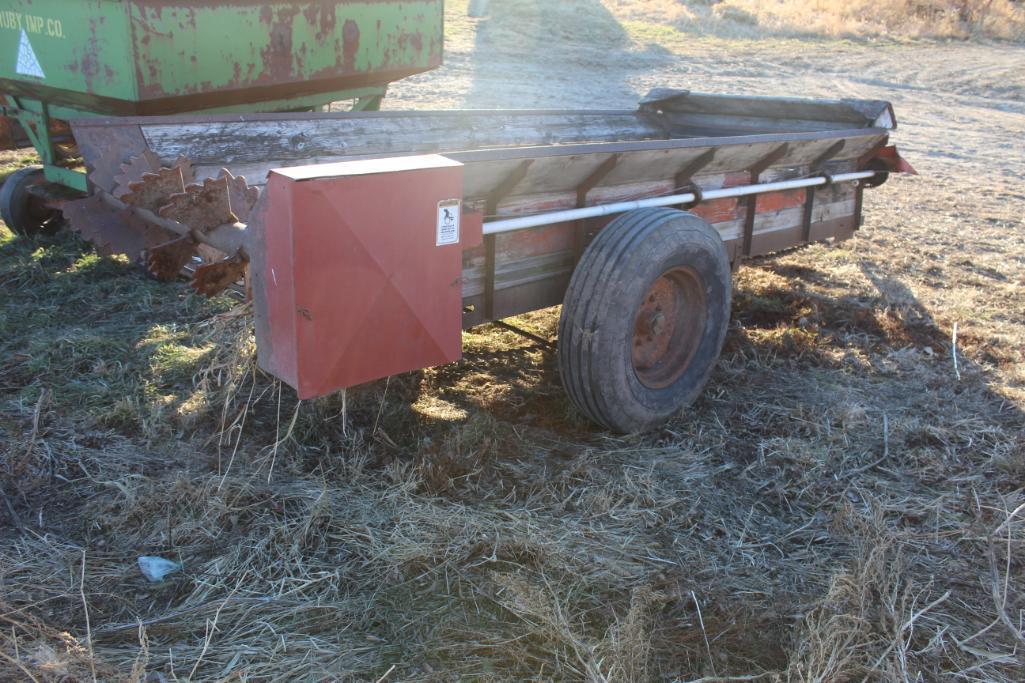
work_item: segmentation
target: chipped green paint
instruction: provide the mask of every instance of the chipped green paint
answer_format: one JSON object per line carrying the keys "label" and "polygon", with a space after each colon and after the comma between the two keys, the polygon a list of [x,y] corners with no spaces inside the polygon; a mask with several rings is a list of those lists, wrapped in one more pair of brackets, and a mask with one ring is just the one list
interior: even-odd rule
{"label": "chipped green paint", "polygon": [[0,0],[0,92],[99,114],[159,114],[221,109],[257,110],[307,106],[312,96],[325,103],[368,88],[382,88],[392,81],[441,65],[443,43],[443,0],[74,0]]}
{"label": "chipped green paint", "polygon": [[333,101],[353,98],[357,109],[376,109],[389,82],[440,66],[443,52],[444,0],[0,0],[0,114],[19,119],[24,128],[40,131],[31,137],[51,181],[85,191],[85,177],[59,166],[49,131],[49,119],[100,115],[171,114],[207,111],[269,111],[308,110]]}
{"label": "chipped green paint", "polygon": [[[60,99],[68,102],[72,99],[84,106],[88,100],[85,95],[101,91],[105,97],[127,100],[134,99],[135,90],[131,75],[131,45],[127,38],[130,34],[128,18],[124,11],[117,11],[120,4],[103,0],[83,0],[72,2],[57,0],[0,0],[0,91],[20,95],[38,94],[44,100],[43,92],[60,91],[67,94]],[[19,60],[23,61],[27,51],[36,57],[40,70],[34,74],[31,69],[19,68]]]}

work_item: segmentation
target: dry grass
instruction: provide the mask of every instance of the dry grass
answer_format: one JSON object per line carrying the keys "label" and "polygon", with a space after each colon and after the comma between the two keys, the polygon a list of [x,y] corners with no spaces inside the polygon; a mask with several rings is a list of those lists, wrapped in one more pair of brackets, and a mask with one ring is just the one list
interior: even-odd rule
{"label": "dry grass", "polygon": [[1025,36],[1025,8],[1011,0],[893,0],[881,3],[864,0],[820,0],[767,3],[750,0],[734,0],[735,7],[755,17],[759,24],[773,31],[808,32],[834,37],[894,37],[966,39],[977,38],[1021,41]]}
{"label": "dry grass", "polygon": [[[0,545],[0,632],[7,675],[72,680],[142,680],[147,672],[184,680],[375,680],[393,668],[392,680],[680,680],[741,674],[796,681],[939,679],[1018,680],[1025,670],[1021,657],[1023,498],[1021,376],[1000,374],[1000,362],[1020,367],[1022,349],[980,342],[976,325],[964,325],[959,382],[946,351],[948,334],[883,285],[863,249],[819,250],[811,262],[832,267],[811,273],[799,254],[766,261],[741,273],[734,328],[713,387],[692,411],[653,436],[619,440],[594,432],[565,409],[549,354],[503,331],[486,329],[467,335],[468,359],[457,365],[378,383],[342,398],[300,404],[253,366],[250,323],[246,309],[185,309],[182,289],[154,286],[116,264],[72,283],[82,296],[70,298],[67,279],[92,260],[81,244],[64,236],[51,244],[2,243],[5,304],[2,429],[7,447],[3,487],[21,523]],[[133,564],[142,553],[184,561],[185,572],[148,585]],[[109,291],[110,325],[80,322],[97,291]],[[555,316],[541,311],[520,322],[551,335]]]}
{"label": "dry grass", "polygon": [[1012,0],[894,0],[886,2],[867,0],[780,0],[773,2],[750,0],[606,0],[605,4],[616,14],[628,20],[644,20],[659,24],[667,23],[689,33],[742,39],[823,37],[856,39],[871,38],[989,39],[1019,41],[1025,38],[1025,7]]}
{"label": "dry grass", "polygon": [[[999,156],[980,154],[1024,130],[1013,73],[1001,79],[1002,109],[985,109],[967,94],[982,75],[972,72],[954,83],[941,75],[900,92],[908,146],[924,177],[895,180],[869,195],[865,231],[839,248],[816,247],[752,263],[737,277],[734,321],[719,369],[701,401],[656,434],[616,439],[584,423],[565,403],[551,353],[502,330],[486,327],[466,333],[464,362],[381,382],[321,401],[303,402],[254,367],[250,312],[231,298],[197,301],[184,285],[158,285],[68,235],[30,242],[0,235],[0,679],[49,681],[536,680],[1019,681],[1025,679],[1022,630],[1025,619],[1025,247],[1020,239],[1024,156],[1009,144]],[[159,585],[145,582],[134,562],[143,553],[180,560],[185,569]],[[792,72],[817,68],[806,50],[798,67],[764,46],[750,56],[771,77],[777,60]],[[518,321],[537,333],[554,336],[557,311],[540,311]],[[648,69],[647,55],[623,52],[575,73],[638,59],[630,68]],[[511,59],[495,80],[514,91],[521,61]],[[888,70],[905,57],[872,52],[863,59]],[[551,94],[541,82],[527,106]],[[951,357],[956,323],[959,379]],[[823,95],[840,86],[815,80]]]}
{"label": "dry grass", "polygon": [[24,166],[38,163],[38,158],[32,150],[0,150],[0,185],[6,177],[6,176]]}

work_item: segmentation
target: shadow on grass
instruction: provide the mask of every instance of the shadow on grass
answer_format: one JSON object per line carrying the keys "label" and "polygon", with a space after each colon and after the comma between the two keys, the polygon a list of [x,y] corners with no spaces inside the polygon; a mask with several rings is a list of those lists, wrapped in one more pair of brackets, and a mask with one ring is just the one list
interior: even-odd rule
{"label": "shadow on grass", "polygon": [[169,433],[156,418],[158,412],[173,412],[191,393],[192,378],[210,348],[190,326],[227,309],[227,300],[209,302],[193,296],[184,285],[166,285],[152,281],[122,259],[100,257],[78,238],[64,231],[55,237],[30,240],[7,237],[0,241],[0,286],[6,295],[0,318],[0,398],[8,409],[19,411],[35,403],[41,392],[47,391],[52,407],[68,411],[87,428],[108,428],[149,439]]}
{"label": "shadow on grass", "polygon": [[[226,372],[225,350],[208,335],[209,323],[228,303],[193,298],[184,286],[153,283],[116,260],[98,259],[80,241],[65,235],[49,241],[0,243],[0,285],[6,295],[0,322],[0,439],[9,444],[32,430],[33,407],[44,388],[54,395],[36,447],[59,449],[81,437],[44,431],[60,425],[97,425],[170,461],[162,476],[137,470],[76,476],[77,526],[43,532],[91,552],[85,591],[91,596],[96,644],[134,656],[137,620],[150,620],[154,654],[192,661],[216,612],[238,624],[267,622],[283,633],[341,638],[342,595],[357,597],[342,618],[380,639],[388,661],[431,661],[436,669],[471,661],[521,680],[536,668],[580,634],[597,643],[627,614],[646,614],[641,636],[660,672],[696,674],[708,655],[728,670],[782,671],[796,617],[863,548],[862,519],[877,515],[895,530],[910,528],[918,545],[933,537],[927,505],[908,510],[911,494],[928,499],[953,476],[977,478],[1022,419],[987,388],[981,371],[964,361],[962,383],[954,385],[946,357],[903,351],[908,343],[938,343],[948,335],[906,288],[871,267],[865,272],[881,293],[831,298],[812,292],[809,283],[845,289],[831,274],[806,267],[778,272],[784,283],[738,286],[733,329],[720,366],[701,399],[659,432],[625,439],[602,433],[575,416],[562,395],[553,352],[493,327],[468,333],[466,360],[305,403],[242,360],[239,386],[210,400],[204,421],[190,429],[171,417],[211,372]],[[84,632],[79,594],[62,579],[77,567],[82,554],[74,547],[30,577],[8,580],[22,589],[18,599],[35,610],[42,582],[59,628]],[[142,588],[129,560],[139,553],[177,553],[206,574],[181,576],[164,586]],[[331,606],[313,622],[264,599],[294,579],[296,606]],[[554,334],[557,308],[525,316],[519,324],[548,338]],[[570,616],[568,636],[532,630],[531,624],[563,609]],[[43,489],[32,507],[16,496],[19,513],[63,507],[56,488]],[[174,448],[191,440],[204,443],[190,461],[173,461]],[[228,435],[221,461],[211,455],[222,429]],[[388,667],[372,659],[358,665],[380,677]],[[916,568],[918,580],[942,580],[927,566]],[[249,317],[233,318],[239,336],[249,334]],[[119,401],[131,399],[123,418],[109,420]],[[233,597],[244,574],[249,592],[243,602]],[[243,648],[221,647],[215,654],[229,658]],[[225,668],[221,662],[203,664],[205,674]],[[263,656],[257,647],[243,656],[254,663]]]}
{"label": "shadow on grass", "polygon": [[[597,91],[602,99],[638,101],[641,95],[630,85],[630,78],[669,64],[676,59],[670,51],[652,42],[639,50],[624,28],[599,0],[573,0],[569,2],[550,2],[546,0],[526,0],[514,3],[494,2],[490,19],[478,23],[475,46],[472,56],[473,83],[464,100],[464,106],[470,108],[563,108],[595,104]],[[578,74],[581,60],[592,66],[594,89],[580,91]],[[522,66],[523,78],[509,82],[509,59]],[[567,100],[571,95],[586,96],[583,102]]]}

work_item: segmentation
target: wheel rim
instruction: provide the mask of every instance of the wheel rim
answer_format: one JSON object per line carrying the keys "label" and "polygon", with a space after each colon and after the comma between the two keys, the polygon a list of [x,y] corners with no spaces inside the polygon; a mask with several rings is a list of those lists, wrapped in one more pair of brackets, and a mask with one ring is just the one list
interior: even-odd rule
{"label": "wheel rim", "polygon": [[685,372],[696,352],[704,333],[707,321],[707,312],[704,289],[695,270],[685,267],[676,267],[668,270],[653,282],[641,301],[636,313],[631,347],[633,366],[639,381],[649,388],[660,389],[671,385]]}
{"label": "wheel rim", "polygon": [[[25,169],[29,172],[17,171],[9,177],[4,186],[5,192],[3,210],[3,217],[9,228],[17,234],[30,237],[42,233],[48,234],[55,232],[61,212],[49,206],[46,199],[33,191],[34,186],[47,183],[42,169]],[[11,183],[10,189],[6,188],[7,183]]]}

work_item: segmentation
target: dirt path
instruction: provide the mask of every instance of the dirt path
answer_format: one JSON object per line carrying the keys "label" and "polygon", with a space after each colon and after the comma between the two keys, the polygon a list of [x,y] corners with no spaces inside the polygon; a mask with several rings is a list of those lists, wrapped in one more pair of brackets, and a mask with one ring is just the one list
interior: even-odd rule
{"label": "dirt path", "polygon": [[[1025,164],[1025,147],[1016,140],[1025,128],[1025,46],[956,44],[888,45],[875,46],[825,42],[733,43],[696,39],[689,45],[612,45],[570,45],[528,39],[491,27],[486,20],[477,26],[476,40],[456,42],[449,50],[443,69],[392,86],[389,107],[462,108],[631,106],[652,87],[681,87],[700,91],[799,96],[877,98],[893,101],[902,125],[896,139],[934,174],[943,159],[960,162],[951,172],[982,169],[1021,177]],[[529,36],[532,28],[520,27]]]}
{"label": "dirt path", "polygon": [[[772,41],[737,43],[697,38],[682,43],[678,35],[651,43],[636,42],[610,16],[598,27],[589,25],[548,39],[541,16],[537,25],[504,25],[496,18],[462,27],[452,42],[444,69],[395,85],[390,107],[472,107],[631,107],[652,87],[675,87],[714,92],[821,97],[886,99],[893,103],[900,125],[893,138],[923,176],[896,180],[883,191],[868,196],[866,233],[850,249],[905,275],[909,285],[934,302],[942,301],[944,313],[961,312],[960,327],[988,318],[979,335],[999,334],[1003,339],[1021,339],[1022,329],[999,324],[998,319],[1025,321],[1022,266],[1025,261],[1025,143],[1025,46],[1001,44],[860,44],[833,42]],[[974,282],[980,268],[997,275],[981,289],[959,284]],[[933,259],[931,277],[915,279],[915,270],[927,270],[920,257]],[[1017,372],[1012,393],[1021,398],[1022,373]]]}

